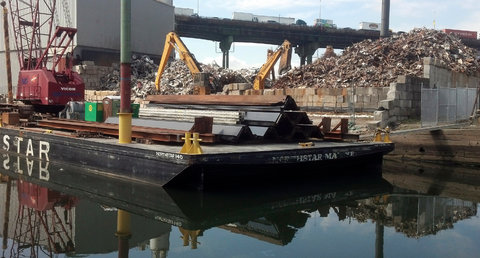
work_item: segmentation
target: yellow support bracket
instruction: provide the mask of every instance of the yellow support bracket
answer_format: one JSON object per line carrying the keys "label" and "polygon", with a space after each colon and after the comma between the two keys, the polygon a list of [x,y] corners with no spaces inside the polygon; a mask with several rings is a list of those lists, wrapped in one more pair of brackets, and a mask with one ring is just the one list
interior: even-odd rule
{"label": "yellow support bracket", "polygon": [[203,154],[203,151],[199,143],[203,140],[199,138],[199,133],[193,133],[193,139],[192,137],[192,133],[188,132],[186,132],[184,137],[181,138],[186,141],[185,142],[180,151],[180,153],[185,154]]}
{"label": "yellow support bracket", "polygon": [[199,138],[199,133],[193,133],[193,138],[192,143],[193,143],[191,147],[190,153],[193,154],[203,154],[203,151],[199,143],[199,142],[203,140]]}
{"label": "yellow support bracket", "polygon": [[377,142],[382,142],[382,130],[379,128],[377,128],[375,132],[374,140],[372,141]]}
{"label": "yellow support bracket", "polygon": [[298,142],[299,146],[304,147],[311,147],[315,145],[313,142],[299,142],[299,144]]}
{"label": "yellow support bracket", "polygon": [[189,154],[189,151],[192,145],[191,140],[191,134],[190,132],[186,132],[185,135],[185,137],[182,137],[182,140],[186,141],[185,142],[180,151],[180,153],[185,154]]}
{"label": "yellow support bracket", "polygon": [[389,136],[390,130],[389,126],[384,129],[378,128],[377,129],[375,132],[374,138],[373,141],[375,142],[379,142],[392,143]]}
{"label": "yellow support bracket", "polygon": [[384,131],[384,138],[383,142],[388,143],[392,143],[392,142],[389,137],[390,129],[389,127],[386,127]]}

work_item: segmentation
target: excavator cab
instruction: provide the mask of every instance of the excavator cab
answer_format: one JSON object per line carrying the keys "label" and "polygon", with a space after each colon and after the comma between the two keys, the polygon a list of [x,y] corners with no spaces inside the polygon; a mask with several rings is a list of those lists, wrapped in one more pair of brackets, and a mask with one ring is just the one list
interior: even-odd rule
{"label": "excavator cab", "polygon": [[293,48],[289,47],[285,49],[280,58],[280,60],[278,70],[278,74],[281,75],[287,72],[291,69],[291,65],[292,49]]}
{"label": "excavator cab", "polygon": [[194,87],[193,92],[194,95],[208,95],[210,94],[212,89],[213,89],[213,83],[211,74],[203,72],[199,72],[195,73],[192,73],[193,79],[193,83]]}

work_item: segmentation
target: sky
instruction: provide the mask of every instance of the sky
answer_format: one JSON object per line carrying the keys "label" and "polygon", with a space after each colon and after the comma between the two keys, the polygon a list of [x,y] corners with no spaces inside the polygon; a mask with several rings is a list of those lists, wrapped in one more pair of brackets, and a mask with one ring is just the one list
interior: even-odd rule
{"label": "sky", "polygon": [[[232,18],[233,12],[245,12],[259,15],[289,17],[304,20],[309,26],[313,25],[314,19],[320,18],[333,20],[338,28],[350,27],[357,30],[360,22],[381,22],[381,16],[382,0],[172,0],[175,7],[190,8],[203,17]],[[480,5],[478,0],[390,0],[390,29],[394,31],[409,31],[415,28],[444,29],[458,29],[476,31],[480,31]],[[230,68],[234,69],[247,68],[259,68],[266,60],[267,49],[276,49],[277,46],[261,44],[245,43],[234,43],[230,52]],[[220,65],[222,64],[222,56],[217,43],[212,41],[187,38],[181,38],[200,63],[208,64],[214,62]],[[293,53],[292,66],[298,66],[300,61],[297,55]],[[313,59],[319,57],[325,49],[319,49]],[[341,49],[335,52],[340,53]]]}

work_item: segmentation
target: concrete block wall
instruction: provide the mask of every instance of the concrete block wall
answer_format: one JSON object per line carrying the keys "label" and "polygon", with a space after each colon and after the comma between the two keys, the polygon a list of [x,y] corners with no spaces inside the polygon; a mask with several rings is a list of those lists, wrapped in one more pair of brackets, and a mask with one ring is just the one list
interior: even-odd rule
{"label": "concrete block wall", "polygon": [[378,110],[374,112],[374,121],[370,123],[371,127],[382,127],[391,126],[395,123],[410,119],[420,119],[421,109],[421,90],[423,86],[428,85],[429,80],[425,78],[421,78],[410,76],[398,76],[397,82],[391,83],[387,94],[387,98],[379,102]]}
{"label": "concrete block wall", "polygon": [[89,90],[85,90],[85,101],[92,102],[97,102],[102,101],[105,97],[110,96],[119,96],[119,92],[117,91],[101,91]]}
{"label": "concrete block wall", "polygon": [[82,65],[76,65],[73,67],[73,71],[77,72],[83,80],[85,84],[85,90],[94,90],[99,88],[100,84],[100,78],[105,75],[114,71],[113,66],[101,66],[95,65],[94,61],[83,61]]}
{"label": "concrete block wall", "polygon": [[379,110],[374,112],[374,121],[369,125],[377,127],[385,127],[394,123],[403,121],[409,119],[420,119],[421,111],[421,88],[476,88],[480,86],[480,73],[470,75],[449,70],[447,66],[436,59],[428,57],[423,59],[424,65],[424,69],[423,78],[408,76],[399,76],[396,83],[391,84],[386,99],[380,102]]}
{"label": "concrete block wall", "polygon": [[387,97],[388,87],[378,87],[374,88],[317,88],[298,88],[276,89],[252,90],[253,89],[234,91],[229,91],[228,95],[289,95],[294,98],[298,106],[307,111],[325,111],[344,112],[351,111],[354,104],[356,112],[370,112],[375,110],[378,108],[379,102]]}
{"label": "concrete block wall", "polygon": [[[89,90],[85,90],[85,101],[90,102],[102,102],[105,97],[120,96],[120,92],[118,91],[103,91]],[[144,107],[148,102],[141,98],[132,96],[131,101],[132,103],[141,104],[141,107]]]}

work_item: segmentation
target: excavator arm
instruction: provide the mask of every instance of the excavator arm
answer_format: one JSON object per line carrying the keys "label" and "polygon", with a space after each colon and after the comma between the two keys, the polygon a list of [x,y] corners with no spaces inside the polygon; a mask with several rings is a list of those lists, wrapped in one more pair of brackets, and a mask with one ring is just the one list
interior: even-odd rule
{"label": "excavator arm", "polygon": [[160,80],[172,51],[175,48],[179,54],[180,59],[184,61],[187,66],[192,74],[192,75],[201,73],[202,71],[200,66],[198,62],[175,32],[171,32],[166,35],[166,38],[164,48],[159,66],[156,77],[155,83],[157,92],[160,88]]}
{"label": "excavator arm", "polygon": [[291,68],[291,54],[292,56],[291,43],[286,39],[281,46],[272,54],[269,57],[267,61],[260,69],[260,70],[255,78],[253,86],[255,90],[264,89],[264,84],[265,80],[269,73],[273,68],[275,64],[281,56],[281,61],[279,65],[279,74],[282,74],[287,71]]}

